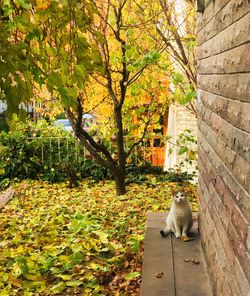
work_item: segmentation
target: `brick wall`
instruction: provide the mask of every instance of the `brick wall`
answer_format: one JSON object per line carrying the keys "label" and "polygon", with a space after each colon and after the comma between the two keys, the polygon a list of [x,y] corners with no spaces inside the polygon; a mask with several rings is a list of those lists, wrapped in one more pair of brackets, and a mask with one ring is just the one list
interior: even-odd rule
{"label": "brick wall", "polygon": [[205,256],[208,266],[208,272],[213,285],[213,295],[238,296],[250,296],[250,154],[250,0],[206,0],[204,13],[199,13],[197,22],[198,40],[197,54],[198,62],[198,108],[199,112],[198,125],[198,140],[199,150],[198,163],[200,172],[199,181],[200,230]]}

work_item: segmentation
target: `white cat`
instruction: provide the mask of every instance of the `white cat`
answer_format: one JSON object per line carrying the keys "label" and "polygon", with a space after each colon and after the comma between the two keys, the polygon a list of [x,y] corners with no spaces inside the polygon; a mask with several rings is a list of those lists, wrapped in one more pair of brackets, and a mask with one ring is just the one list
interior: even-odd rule
{"label": "white cat", "polygon": [[165,237],[171,232],[175,233],[176,238],[184,238],[189,236],[187,235],[191,228],[193,224],[192,212],[186,197],[185,196],[182,192],[179,192],[174,196],[173,200],[169,213],[166,220],[166,225],[165,229],[160,231],[161,235]]}

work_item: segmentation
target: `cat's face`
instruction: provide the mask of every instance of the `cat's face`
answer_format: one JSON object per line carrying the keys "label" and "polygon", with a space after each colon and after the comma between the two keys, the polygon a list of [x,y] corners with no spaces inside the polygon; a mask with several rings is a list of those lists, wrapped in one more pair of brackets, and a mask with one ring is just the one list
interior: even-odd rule
{"label": "cat's face", "polygon": [[184,202],[186,202],[186,198],[184,194],[182,192],[178,192],[174,197],[174,202],[178,204],[180,204]]}

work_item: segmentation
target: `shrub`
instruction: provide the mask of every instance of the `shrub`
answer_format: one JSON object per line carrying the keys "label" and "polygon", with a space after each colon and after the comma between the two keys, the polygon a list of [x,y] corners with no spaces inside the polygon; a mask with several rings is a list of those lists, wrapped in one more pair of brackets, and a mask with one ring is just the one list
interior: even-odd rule
{"label": "shrub", "polygon": [[28,120],[24,123],[16,121],[12,122],[11,131],[0,133],[0,181],[17,178],[20,179],[39,179],[51,182],[59,182],[69,180],[69,186],[77,185],[77,180],[90,177],[96,180],[111,178],[110,172],[105,168],[97,164],[91,159],[85,159],[76,139],[72,134],[64,130],[60,127],[51,125],[44,120],[40,120],[36,123]]}
{"label": "shrub", "polygon": [[[175,182],[182,183],[188,181],[193,180],[196,174],[195,172],[190,173],[183,171],[181,167],[176,167],[175,169],[171,169],[165,172],[162,167],[154,167],[148,162],[147,162],[143,165],[138,166],[132,165],[127,166],[126,170],[127,176],[127,183],[141,183],[146,182],[148,186],[149,185],[155,185],[155,181],[164,182],[168,181],[169,182]],[[150,178],[146,178],[148,174],[156,176],[153,182],[151,182]]]}
{"label": "shrub", "polygon": [[[24,123],[16,121],[12,121],[10,132],[0,132],[0,183],[6,184],[6,180],[13,180],[14,178],[23,179],[36,179],[45,180],[51,182],[59,182],[69,180],[69,187],[76,186],[81,179],[91,177],[95,180],[112,179],[110,171],[106,168],[99,165],[92,159],[85,158],[81,150],[75,137],[70,133],[57,126],[52,125],[44,120],[40,120],[36,123],[28,120]],[[157,179],[168,181],[175,181],[179,182],[192,179],[192,174],[183,173],[178,170],[172,170],[166,173],[159,167],[153,167],[149,162],[145,162],[141,154],[137,152],[136,157],[132,155],[130,158],[130,162],[126,169],[127,183],[135,182],[136,183],[142,183],[147,179],[145,174],[153,174],[158,176]]]}
{"label": "shrub", "polygon": [[36,123],[27,120],[25,123],[16,122],[14,129],[8,132],[0,132],[0,180],[7,178],[19,178],[23,179],[28,178],[34,179],[43,178],[54,181],[65,179],[62,173],[56,171],[60,165],[62,159],[72,159],[76,152],[75,140],[73,136],[59,127],[52,126],[44,120],[41,120]]}

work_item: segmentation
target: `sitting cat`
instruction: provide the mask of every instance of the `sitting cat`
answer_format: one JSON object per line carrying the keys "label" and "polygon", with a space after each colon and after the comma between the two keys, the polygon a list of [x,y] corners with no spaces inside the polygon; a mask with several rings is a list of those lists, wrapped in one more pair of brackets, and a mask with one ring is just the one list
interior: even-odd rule
{"label": "sitting cat", "polygon": [[182,192],[178,192],[174,197],[173,200],[169,213],[166,220],[166,225],[165,229],[160,231],[162,237],[166,237],[171,231],[175,234],[176,238],[181,238],[184,240],[188,237],[187,233],[189,232],[193,224],[192,212],[186,197],[185,196]]}

